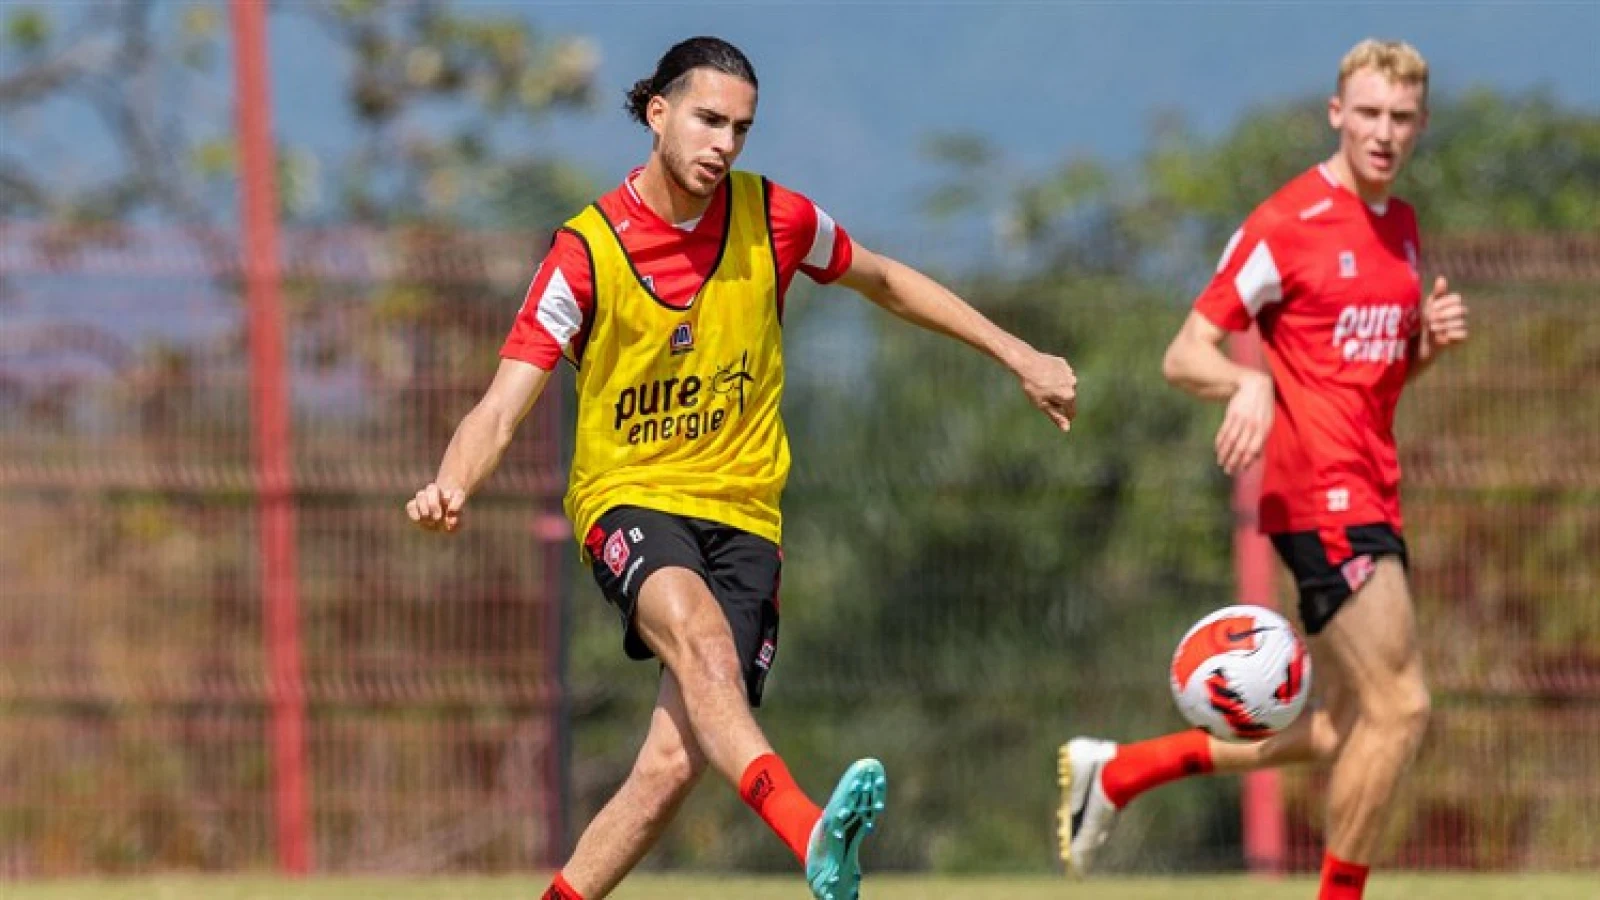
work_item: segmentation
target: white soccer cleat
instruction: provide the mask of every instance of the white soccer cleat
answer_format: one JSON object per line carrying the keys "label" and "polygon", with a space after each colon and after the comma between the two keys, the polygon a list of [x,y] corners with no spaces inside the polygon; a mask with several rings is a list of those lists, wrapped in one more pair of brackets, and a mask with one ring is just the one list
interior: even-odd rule
{"label": "white soccer cleat", "polygon": [[1090,870],[1094,855],[1107,839],[1119,812],[1106,796],[1101,778],[1103,767],[1117,755],[1118,745],[1114,742],[1077,736],[1059,749],[1058,778],[1062,793],[1058,832],[1060,856],[1070,874],[1081,877]]}

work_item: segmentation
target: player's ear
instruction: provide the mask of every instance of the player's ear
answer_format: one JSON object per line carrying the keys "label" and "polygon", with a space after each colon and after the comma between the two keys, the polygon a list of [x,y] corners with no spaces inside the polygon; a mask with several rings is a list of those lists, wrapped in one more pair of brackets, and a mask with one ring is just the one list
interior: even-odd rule
{"label": "player's ear", "polygon": [[666,117],[670,109],[670,102],[664,95],[656,94],[649,99],[646,109],[646,121],[649,128],[659,137],[663,130]]}
{"label": "player's ear", "polygon": [[1336,130],[1342,129],[1343,117],[1342,98],[1337,94],[1330,96],[1328,103],[1328,117],[1330,125]]}

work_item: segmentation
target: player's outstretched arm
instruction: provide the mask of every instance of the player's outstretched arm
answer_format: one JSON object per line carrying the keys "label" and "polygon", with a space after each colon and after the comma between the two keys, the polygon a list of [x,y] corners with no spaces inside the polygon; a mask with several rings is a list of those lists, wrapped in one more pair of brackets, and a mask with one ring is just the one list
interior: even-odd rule
{"label": "player's outstretched arm", "polygon": [[435,479],[419,491],[405,506],[410,520],[425,530],[452,532],[460,527],[461,513],[467,498],[494,469],[512,438],[517,427],[542,392],[551,373],[521,360],[503,359],[490,386],[481,400],[462,420],[450,441]]}
{"label": "player's outstretched arm", "polygon": [[1027,397],[1062,430],[1067,432],[1076,413],[1076,376],[1065,359],[1041,353],[1022,340],[1000,328],[951,291],[911,267],[852,243],[852,263],[838,281],[896,316],[921,327],[959,339],[1001,363],[1018,378]]}
{"label": "player's outstretched arm", "polygon": [[1227,403],[1227,409],[1215,442],[1218,463],[1229,476],[1247,468],[1260,454],[1272,425],[1274,410],[1274,386],[1270,374],[1234,363],[1219,347],[1227,332],[1199,312],[1191,312],[1166,352],[1163,362],[1163,375],[1169,383],[1200,398]]}

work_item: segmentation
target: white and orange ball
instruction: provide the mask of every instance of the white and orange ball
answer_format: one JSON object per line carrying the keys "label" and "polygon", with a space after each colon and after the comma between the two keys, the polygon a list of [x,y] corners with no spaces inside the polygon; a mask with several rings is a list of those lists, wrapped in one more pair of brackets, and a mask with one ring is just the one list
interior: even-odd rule
{"label": "white and orange ball", "polygon": [[1260,740],[1284,730],[1301,714],[1310,693],[1313,667],[1304,643],[1284,616],[1262,606],[1234,605],[1215,611],[1195,624],[1180,641],[1170,669],[1170,685],[1179,710],[1188,721],[1220,739],[1234,742]]}

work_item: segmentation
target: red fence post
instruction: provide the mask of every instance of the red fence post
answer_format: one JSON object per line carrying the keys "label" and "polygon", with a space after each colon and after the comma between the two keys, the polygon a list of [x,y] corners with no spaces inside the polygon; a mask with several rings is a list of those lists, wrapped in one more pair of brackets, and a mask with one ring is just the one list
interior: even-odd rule
{"label": "red fence post", "polygon": [[[1269,541],[1258,529],[1258,507],[1263,466],[1258,463],[1236,478],[1233,493],[1234,533],[1233,543],[1238,602],[1276,608],[1274,552]],[[1273,768],[1245,774],[1241,788],[1242,825],[1245,861],[1249,871],[1267,874],[1283,873],[1287,867],[1287,838],[1279,772]],[[1259,335],[1253,330],[1230,339],[1232,356],[1239,364],[1257,368],[1264,367]]]}
{"label": "red fence post", "polygon": [[561,867],[569,850],[570,768],[571,753],[570,700],[567,681],[570,619],[568,613],[567,568],[575,551],[571,526],[563,510],[562,489],[564,471],[561,434],[564,422],[562,396],[566,386],[558,380],[541,398],[536,438],[543,447],[539,454],[542,464],[537,491],[541,494],[534,524],[535,537],[540,546],[544,605],[544,702],[546,756],[542,789],[545,843],[542,849],[543,864],[552,869]]}
{"label": "red fence post", "polygon": [[569,715],[566,675],[567,634],[565,577],[566,555],[574,553],[570,526],[558,503],[542,500],[534,524],[544,574],[541,587],[545,604],[543,619],[545,653],[542,700],[545,759],[542,774],[540,815],[544,829],[544,846],[540,849],[541,863],[552,869],[559,868],[565,860],[567,849],[568,776],[570,755],[570,742],[567,727]]}
{"label": "red fence post", "polygon": [[297,876],[310,870],[307,787],[304,760],[305,699],[301,674],[295,513],[291,477],[291,434],[280,282],[275,161],[271,125],[264,0],[233,0],[231,9],[235,43],[236,119],[240,166],[243,265],[247,290],[252,432],[258,497],[263,630],[268,676],[275,829],[279,868]]}

